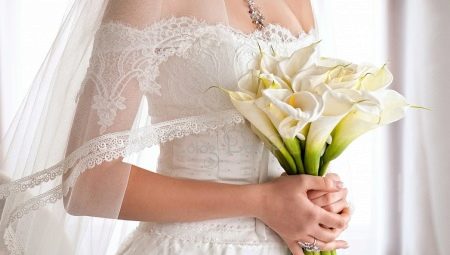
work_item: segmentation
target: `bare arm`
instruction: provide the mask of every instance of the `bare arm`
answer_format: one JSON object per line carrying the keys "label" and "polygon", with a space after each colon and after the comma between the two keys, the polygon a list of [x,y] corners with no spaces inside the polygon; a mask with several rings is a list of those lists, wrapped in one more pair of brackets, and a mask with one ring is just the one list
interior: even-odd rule
{"label": "bare arm", "polygon": [[242,185],[237,185],[213,182],[168,177],[142,169],[136,166],[132,166],[128,185],[120,214],[121,219],[145,221],[170,222],[175,221],[195,221],[216,218],[220,218],[244,216],[255,216],[261,204],[262,192],[261,186],[256,184]]}

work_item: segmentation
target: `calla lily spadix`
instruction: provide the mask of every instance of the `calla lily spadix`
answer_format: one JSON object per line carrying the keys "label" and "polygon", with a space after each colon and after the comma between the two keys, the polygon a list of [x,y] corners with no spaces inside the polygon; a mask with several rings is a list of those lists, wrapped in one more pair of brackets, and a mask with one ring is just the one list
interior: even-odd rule
{"label": "calla lily spadix", "polygon": [[[263,91],[263,95],[269,102],[275,106],[281,111],[285,113],[287,117],[282,120],[278,125],[278,130],[283,137],[293,138],[307,123],[315,120],[320,117],[324,109],[324,104],[321,96],[316,95],[310,92],[305,91],[293,93],[285,89],[268,89]],[[293,121],[297,123],[294,128],[289,124]]]}

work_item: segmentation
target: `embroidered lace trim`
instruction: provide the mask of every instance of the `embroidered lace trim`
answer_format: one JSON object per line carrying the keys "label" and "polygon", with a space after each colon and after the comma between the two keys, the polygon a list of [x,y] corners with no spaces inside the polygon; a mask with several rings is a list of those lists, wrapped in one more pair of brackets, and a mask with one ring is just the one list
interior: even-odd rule
{"label": "embroidered lace trim", "polygon": [[3,237],[4,242],[6,247],[10,253],[12,255],[20,255],[24,253],[23,250],[23,249],[20,244],[17,240],[17,238],[12,228],[12,226],[8,226],[5,230]]}
{"label": "embroidered lace trim", "polygon": [[74,184],[79,175],[86,170],[94,167],[105,161],[109,161],[132,154],[150,146],[180,138],[193,134],[198,134],[206,131],[230,126],[245,123],[244,117],[235,110],[229,110],[222,112],[216,112],[209,115],[193,116],[160,123],[131,132],[127,131],[108,134],[99,137],[90,141],[70,154],[67,158],[54,166],[13,182],[6,184],[0,186],[0,198],[3,199],[7,197],[12,193],[21,192],[34,187],[44,182],[50,181],[63,174],[72,168],[70,175],[63,184],[57,186],[51,190],[32,198],[16,208],[11,214],[9,224],[20,218],[31,210],[36,210],[63,197]]}
{"label": "embroidered lace trim", "polygon": [[172,16],[147,26],[141,29],[136,28],[126,24],[112,21],[101,25],[97,33],[92,56],[87,74],[77,97],[77,101],[87,82],[92,82],[95,86],[98,94],[93,97],[94,102],[91,107],[97,111],[101,135],[105,132],[107,128],[113,125],[118,110],[126,109],[125,98],[121,96],[123,89],[132,79],[136,79],[142,92],[161,96],[161,87],[156,80],[159,75],[159,65],[173,56],[185,57],[184,55],[196,40],[207,34],[217,33],[219,29],[234,35],[240,41],[253,43],[253,40],[267,41],[284,44],[297,42],[315,33],[314,29],[307,33],[303,32],[296,36],[292,34],[290,30],[278,24],[268,24],[263,30],[256,30],[249,34],[222,23],[210,24],[194,17],[185,16],[177,17]]}

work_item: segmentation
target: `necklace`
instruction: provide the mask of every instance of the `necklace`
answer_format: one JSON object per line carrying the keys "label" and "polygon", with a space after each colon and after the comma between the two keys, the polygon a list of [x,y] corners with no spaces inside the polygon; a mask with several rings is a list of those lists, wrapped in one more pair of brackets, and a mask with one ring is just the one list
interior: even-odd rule
{"label": "necklace", "polygon": [[257,6],[255,4],[255,0],[246,0],[248,5],[249,9],[250,18],[252,19],[252,23],[254,23],[259,30],[260,30],[265,27],[264,20],[264,18],[261,12]]}

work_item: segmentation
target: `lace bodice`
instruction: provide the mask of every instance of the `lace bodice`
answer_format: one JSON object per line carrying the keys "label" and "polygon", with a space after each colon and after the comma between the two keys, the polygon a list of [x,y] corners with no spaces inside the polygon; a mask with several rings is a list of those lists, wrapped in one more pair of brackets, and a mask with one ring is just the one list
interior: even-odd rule
{"label": "lace bodice", "polygon": [[[111,91],[115,94],[97,94],[93,107],[97,110],[101,132],[114,122],[115,112],[124,109],[123,99],[120,94],[123,79],[137,79],[146,99],[148,114],[151,118],[152,125],[169,124],[163,129],[157,127],[157,137],[151,143],[158,143],[198,133],[195,137],[189,137],[161,145],[161,155],[157,169],[169,174],[193,178],[212,179],[226,179],[242,182],[255,182],[257,177],[254,170],[255,162],[251,161],[261,148],[261,144],[255,135],[244,124],[231,128],[232,124],[244,123],[243,119],[234,109],[227,95],[213,86],[221,86],[231,89],[236,89],[238,78],[255,65],[255,57],[259,52],[259,46],[266,52],[274,51],[279,54],[288,55],[298,48],[314,41],[314,31],[296,36],[280,25],[270,24],[263,29],[247,34],[224,24],[209,24],[191,17],[173,17],[160,21],[144,28],[134,28],[124,24],[111,22],[103,24],[98,32],[89,74],[90,79],[95,81],[99,91]],[[120,63],[113,68],[107,68],[108,63]],[[114,83],[117,88],[104,89]],[[113,57],[120,61],[106,61]],[[203,134],[206,130],[213,131]],[[224,161],[228,164],[218,164]]]}
{"label": "lace bodice", "polygon": [[[296,36],[285,28],[271,23],[263,30],[257,30],[250,34],[246,34],[234,28],[220,23],[216,24],[208,24],[195,18],[182,16],[165,19],[144,28],[139,29],[120,23],[110,22],[102,25],[98,33],[89,74],[101,91],[116,92],[112,94],[100,94],[96,97],[94,107],[98,112],[102,128],[107,127],[114,122],[114,114],[104,114],[124,109],[123,99],[120,95],[121,88],[129,79],[136,78],[139,82],[139,87],[145,94],[149,107],[149,114],[156,122],[232,109],[232,106],[224,93],[217,89],[206,90],[211,86],[218,85],[230,88],[235,88],[238,78],[253,65],[252,60],[258,52],[258,43],[265,51],[271,51],[270,47],[281,54],[288,54],[300,46],[312,42],[314,38],[314,31]],[[107,68],[109,63],[117,64],[114,68]],[[117,88],[111,89],[100,89],[112,85]],[[106,61],[113,57],[120,61]]]}

